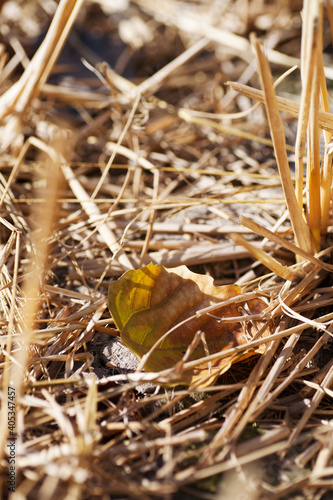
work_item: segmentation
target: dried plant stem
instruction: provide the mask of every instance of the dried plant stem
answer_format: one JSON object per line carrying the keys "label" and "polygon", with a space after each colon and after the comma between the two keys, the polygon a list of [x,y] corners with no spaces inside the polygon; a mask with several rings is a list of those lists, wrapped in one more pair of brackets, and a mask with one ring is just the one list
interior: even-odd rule
{"label": "dried plant stem", "polygon": [[329,271],[333,271],[333,267],[332,266],[321,261],[313,255],[306,252],[287,240],[251,220],[244,216],[240,216],[240,223],[253,231],[257,234],[262,236],[267,239],[276,243],[282,247],[288,249],[293,253],[302,257],[317,266]]}
{"label": "dried plant stem", "polygon": [[240,234],[232,233],[231,232],[230,236],[233,241],[237,244],[244,246],[251,254],[254,258],[258,260],[273,272],[284,279],[292,282],[295,276],[294,272],[287,267],[278,262],[277,260],[261,249],[257,248],[254,246],[242,236]]}
{"label": "dried plant stem", "polygon": [[[126,123],[121,133],[117,142],[117,146],[120,146],[131,124],[136,110],[140,100],[140,94],[138,93],[135,98],[133,104],[132,108]],[[117,147],[113,151],[100,179],[91,196],[91,200],[95,199],[109,172],[111,166],[117,153]]]}
{"label": "dried plant stem", "polygon": [[121,246],[111,230],[104,221],[102,224],[100,224],[101,214],[99,209],[95,202],[90,200],[90,197],[74,174],[69,165],[63,163],[62,167],[62,171],[72,190],[75,195],[92,222],[96,227],[114,256],[116,256],[119,262],[125,270],[133,268],[132,264],[124,252]]}
{"label": "dried plant stem", "polygon": [[[267,351],[263,354],[250,375],[246,384],[240,392],[236,404],[225,420],[221,428],[215,436],[211,444],[211,450],[215,451],[230,439],[232,440],[236,439],[244,429],[248,422],[246,418],[239,422],[240,418],[247,408],[263,374],[269,364],[278,344],[271,343],[269,347],[269,355]],[[219,453],[218,460],[221,460],[230,450],[230,442],[228,446]],[[235,428],[237,425],[237,431]],[[204,460],[207,457],[203,457]]]}
{"label": "dried plant stem", "polygon": [[[271,401],[287,387],[289,383],[297,377],[299,373],[304,367],[309,360],[313,359],[314,354],[319,351],[322,346],[327,343],[330,337],[328,333],[324,333],[315,344],[311,350],[302,358],[283,381],[267,395],[266,400],[261,403],[263,404],[258,404],[251,418],[256,418],[263,408],[267,407]],[[304,330],[306,327],[306,325],[302,325]]]}
{"label": "dried plant stem", "polygon": [[304,220],[302,212],[297,202],[291,179],[289,166],[285,146],[285,137],[283,125],[278,108],[270,68],[257,39],[253,35],[252,40],[256,53],[261,81],[264,90],[266,111],[270,125],[270,129],[274,146],[275,153],[285,196],[294,233],[297,244],[304,250],[310,253],[313,252],[311,237],[309,229]]}
{"label": "dried plant stem", "polygon": [[14,85],[5,93],[0,97],[0,122],[9,114],[13,113],[6,127],[6,131],[2,139],[2,145],[4,149],[9,145],[8,141],[13,141],[13,135],[20,131],[20,122],[25,111],[31,102],[39,93],[49,74],[56,60],[82,5],[83,0],[61,0],[48,32],[43,42],[18,82]]}
{"label": "dried plant stem", "polygon": [[[332,148],[331,140],[332,140],[332,131],[323,130],[326,147],[323,160],[322,162],[320,192],[321,210],[321,234],[325,236],[328,230],[330,210],[330,203],[332,195],[333,171]],[[320,91],[322,107],[325,112],[330,112],[329,99],[325,77],[322,57],[321,54],[318,58],[318,69],[320,72]],[[332,5],[326,8],[332,13]]]}
{"label": "dried plant stem", "polygon": [[[263,91],[249,87],[249,86],[235,82],[227,82],[228,86],[232,89],[250,98],[258,101],[264,103],[265,99]],[[278,96],[276,96],[276,100],[278,107],[279,111],[286,113],[293,117],[298,118],[300,111],[300,105],[292,100],[288,99]],[[331,133],[333,132],[333,116],[328,112],[323,111],[319,111],[318,115],[319,125],[321,128]]]}
{"label": "dried plant stem", "polygon": [[300,420],[292,432],[289,439],[290,442],[294,441],[297,436],[298,436],[313,413],[317,408],[320,402],[325,395],[325,388],[331,388],[333,381],[333,365],[332,362],[329,370],[321,384],[318,387],[313,397],[310,405],[307,409],[303,414]]}
{"label": "dried plant stem", "polygon": [[[304,165],[303,160],[305,152],[305,146],[308,123],[309,123],[310,101],[312,82],[312,72],[314,68],[316,51],[315,50],[316,41],[314,37],[312,26],[307,22],[303,27],[301,65],[302,89],[299,113],[295,148],[296,150],[296,160],[295,164],[296,170],[296,187],[295,185],[296,197],[302,210],[303,207],[303,171]],[[305,19],[308,21],[310,10],[306,11]],[[307,7],[305,4],[305,10]]]}
{"label": "dried plant stem", "polygon": [[[209,127],[224,133],[234,135],[241,138],[245,140],[253,141],[269,146],[273,146],[273,142],[270,140],[245,131],[233,126],[227,125],[210,120],[206,118],[202,118],[197,116],[194,116],[190,110],[180,109],[178,115],[180,118],[188,123],[193,123],[205,127]],[[285,145],[285,148],[290,151],[294,151],[294,146]]]}
{"label": "dried plant stem", "polygon": [[[321,108],[325,113],[330,114],[329,97],[324,70],[323,61],[322,55],[320,53],[317,60],[318,70],[320,74],[320,86]],[[324,129],[323,132],[326,146],[332,138],[332,132]],[[322,128],[320,121],[320,109],[318,115],[318,126]]]}
{"label": "dried plant stem", "polygon": [[[306,40],[306,45],[312,41],[311,47],[307,46],[302,57],[302,64],[304,62],[305,70],[302,74],[302,78],[310,82],[306,87],[309,95],[309,106],[310,110],[309,114],[308,137],[307,182],[307,196],[308,222],[317,252],[320,248],[321,213],[320,194],[320,154],[319,150],[320,132],[318,121],[319,102],[320,94],[321,67],[318,61],[322,56],[322,3],[315,0],[305,0],[304,5],[304,10],[309,10],[309,13],[305,12],[305,23],[302,38]],[[303,177],[303,168],[297,177],[298,178]]]}
{"label": "dried plant stem", "polygon": [[13,231],[12,235],[14,235],[16,241],[15,258],[14,271],[12,285],[10,312],[8,324],[8,339],[6,343],[6,353],[1,384],[2,388],[2,402],[0,414],[0,461],[2,460],[5,449],[5,443],[8,431],[8,391],[10,380],[10,375],[11,353],[13,345],[13,338],[15,318],[17,293],[18,272],[20,255],[20,232]]}
{"label": "dried plant stem", "polygon": [[[149,242],[152,236],[153,232],[153,227],[156,214],[156,210],[152,207],[150,211],[149,218],[149,225],[146,234],[144,243],[141,251],[140,260],[143,264],[143,262],[148,250]],[[153,171],[154,180],[153,187],[153,199],[155,202],[158,198],[159,182],[160,177],[159,170],[155,169]]]}
{"label": "dried plant stem", "polygon": [[45,197],[47,201],[42,209],[35,212],[35,218],[38,228],[34,235],[32,252],[26,279],[23,286],[23,295],[25,299],[22,309],[21,315],[22,319],[19,324],[21,335],[22,348],[16,352],[16,363],[12,365],[11,381],[17,389],[19,396],[29,355],[29,347],[34,339],[32,333],[34,329],[34,324],[38,310],[41,297],[41,290],[44,280],[44,276],[48,252],[48,248],[49,238],[52,233],[54,221],[54,217],[56,213],[56,199],[58,191],[59,173],[59,163],[54,163],[50,160],[46,165]]}
{"label": "dried plant stem", "polygon": [[321,183],[321,194],[320,198],[321,202],[321,231],[322,235],[326,235],[328,231],[329,220],[330,212],[330,204],[332,196],[333,169],[333,154],[332,143],[329,143],[326,148],[324,158],[322,170]]}

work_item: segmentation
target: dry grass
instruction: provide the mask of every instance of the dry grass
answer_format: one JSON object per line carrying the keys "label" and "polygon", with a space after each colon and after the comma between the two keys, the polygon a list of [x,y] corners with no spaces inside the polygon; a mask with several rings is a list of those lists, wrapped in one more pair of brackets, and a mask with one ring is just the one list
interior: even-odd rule
{"label": "dry grass", "polygon": [[[332,11],[328,0],[322,13],[318,0],[304,0],[303,39],[301,35],[301,2],[215,1],[136,0],[130,3],[102,1],[61,0],[55,14],[56,2],[4,2],[0,27],[3,44],[0,51],[1,84],[0,111],[1,120],[0,223],[1,244],[0,429],[1,498],[24,499],[196,499],[266,499],[301,498],[329,500],[333,490],[333,346],[332,217],[331,208],[333,119],[329,109],[332,72],[331,42]],[[233,366],[214,386],[205,389],[163,388],[170,378],[170,371],[155,373],[135,372],[137,363],[128,351],[112,341],[117,333],[107,310],[107,283],[130,268],[138,268],[152,261],[170,267],[185,264],[197,272],[213,275],[217,284],[240,283],[244,294],[258,293],[269,302],[262,318],[270,327],[272,336],[256,339],[238,351],[266,343],[266,353]],[[14,438],[16,491],[10,491],[10,443]],[[273,80],[295,64],[302,66],[285,76],[274,91]],[[326,145],[320,156],[320,130]]]}

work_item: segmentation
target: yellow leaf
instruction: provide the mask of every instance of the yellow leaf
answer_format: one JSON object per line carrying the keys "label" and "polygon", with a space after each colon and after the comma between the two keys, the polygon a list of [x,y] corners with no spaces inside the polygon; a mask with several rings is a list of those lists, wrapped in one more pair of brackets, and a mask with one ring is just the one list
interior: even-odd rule
{"label": "yellow leaf", "polygon": [[[252,322],[250,330],[237,320],[224,321],[220,318],[236,318],[242,316],[238,304],[233,303],[225,305],[225,301],[241,294],[239,285],[214,286],[212,278],[189,271],[185,265],[170,269],[152,263],[142,269],[126,271],[118,281],[111,282],[109,289],[109,308],[116,326],[119,330],[123,344],[130,348],[137,357],[141,358],[159,341],[145,363],[145,371],[160,371],[178,364],[179,378],[178,383],[192,385],[196,382],[201,386],[209,385],[234,362],[256,353],[252,351],[233,358],[228,358],[209,363],[201,364],[190,370],[181,371],[181,362],[189,346],[193,347],[187,361],[198,359],[248,342],[253,334]],[[268,305],[259,299],[254,299],[246,304],[251,314],[258,314]],[[222,307],[218,307],[210,314],[197,314],[203,308],[220,303]],[[195,346],[193,340],[198,331],[202,335]]]}

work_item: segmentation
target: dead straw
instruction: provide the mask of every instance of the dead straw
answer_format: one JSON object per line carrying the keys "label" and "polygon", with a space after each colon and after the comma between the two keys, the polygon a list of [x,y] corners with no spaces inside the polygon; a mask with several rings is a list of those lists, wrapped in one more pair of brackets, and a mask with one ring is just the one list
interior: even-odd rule
{"label": "dead straw", "polygon": [[[7,1],[2,8],[0,27],[6,45],[0,48],[0,111],[3,127],[0,184],[0,308],[1,496],[24,499],[85,498],[169,499],[188,495],[203,498],[231,498],[246,494],[248,500],[300,497],[320,498],[332,491],[332,304],[332,162],[331,139],[333,124],[324,74],[332,80],[330,52],[326,51],[328,22],[332,24],[332,6],[305,0],[302,17],[291,3],[253,2],[189,2],[137,0],[128,4],[61,0],[53,16],[48,10],[53,2],[17,2],[15,23]],[[261,297],[268,305],[260,315],[237,315],[245,330],[251,327],[256,332],[251,342],[169,369],[154,373],[137,370],[138,362],[122,345],[107,308],[108,281],[150,262],[170,267],[187,264],[194,272],[214,276],[216,286],[239,282],[243,293],[232,302],[238,308],[243,301]],[[261,354],[234,365],[212,385],[204,388],[178,386],[180,371],[245,353],[261,346]],[[15,493],[8,490],[10,467],[8,446],[15,432]],[[295,64],[301,65],[301,83],[297,72],[289,70],[275,89],[272,77]],[[259,71],[259,80],[249,38],[250,29],[262,34],[253,40]],[[46,25],[51,27],[38,50],[29,44],[44,33]],[[322,159],[317,146],[323,129],[326,149]],[[76,37],[70,51],[65,41],[72,29]],[[303,186],[312,191],[307,212]],[[214,306],[196,313],[200,315],[214,314]],[[61,51],[69,65],[56,62]],[[9,387],[16,388],[14,405]],[[295,175],[289,170],[294,161],[297,165]],[[12,412],[15,416],[15,429],[10,425]],[[309,166],[306,180],[302,164]]]}

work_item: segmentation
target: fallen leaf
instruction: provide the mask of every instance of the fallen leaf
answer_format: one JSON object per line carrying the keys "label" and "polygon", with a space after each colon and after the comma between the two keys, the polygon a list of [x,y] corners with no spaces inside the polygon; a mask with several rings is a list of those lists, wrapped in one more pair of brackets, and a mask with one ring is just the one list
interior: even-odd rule
{"label": "fallen leaf", "polygon": [[[245,303],[239,304],[233,303],[225,305],[225,301],[241,294],[241,289],[239,285],[214,286],[212,277],[193,273],[185,265],[170,269],[152,263],[142,269],[126,271],[117,281],[111,282],[109,289],[109,308],[116,326],[119,330],[122,342],[140,359],[155,346],[145,362],[145,371],[160,371],[176,365],[175,378],[179,384],[206,386],[210,384],[235,362],[264,350],[261,346],[255,351],[251,351],[215,361],[201,363],[189,370],[182,370],[182,361],[187,351],[187,361],[196,360],[215,353],[248,343],[263,324],[246,321],[246,314],[259,314],[268,305],[260,299],[252,299],[246,303],[247,311],[241,312],[240,306],[245,307]],[[220,303],[222,307],[218,307],[211,313],[199,313],[203,308]],[[245,313],[243,322],[231,319],[238,318]]]}

